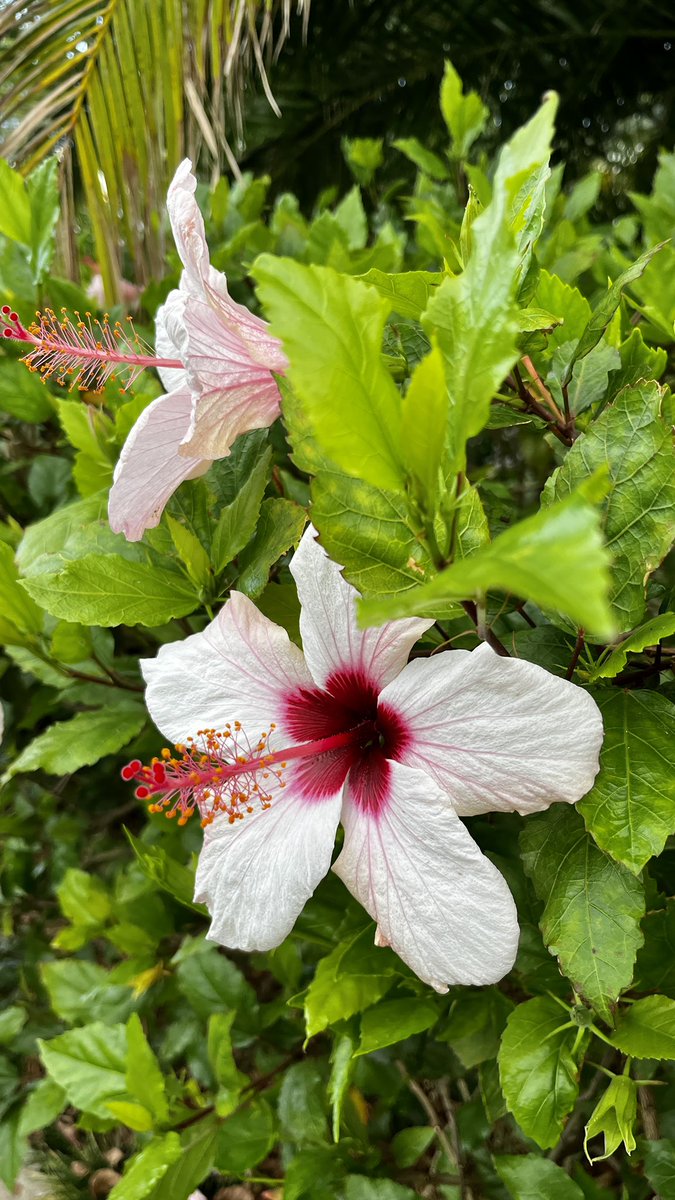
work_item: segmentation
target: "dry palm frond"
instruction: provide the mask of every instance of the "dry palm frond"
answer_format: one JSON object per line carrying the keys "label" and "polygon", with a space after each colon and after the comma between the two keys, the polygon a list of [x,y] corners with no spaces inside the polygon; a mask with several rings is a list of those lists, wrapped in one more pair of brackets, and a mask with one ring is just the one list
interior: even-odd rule
{"label": "dry palm frond", "polygon": [[[215,178],[225,164],[236,174],[237,166],[229,138],[242,136],[242,96],[248,74],[256,69],[271,106],[276,107],[265,69],[289,32],[293,0],[10,0],[0,1],[0,126],[3,156],[27,173],[54,150],[61,159],[64,203],[73,196],[73,173],[82,183],[108,299],[118,297],[123,248],[133,260],[133,271],[141,285],[161,273],[164,254],[160,216],[168,181],[183,154],[205,158]],[[297,0],[296,12],[306,26],[310,0]]]}

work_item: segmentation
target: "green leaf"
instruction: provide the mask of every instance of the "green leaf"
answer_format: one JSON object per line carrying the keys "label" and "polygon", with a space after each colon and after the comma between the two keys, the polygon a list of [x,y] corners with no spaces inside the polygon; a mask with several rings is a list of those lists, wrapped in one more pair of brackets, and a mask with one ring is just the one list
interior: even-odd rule
{"label": "green leaf", "polygon": [[263,1098],[258,1098],[221,1122],[215,1160],[216,1169],[225,1175],[242,1176],[268,1156],[276,1141],[276,1130],[274,1116],[268,1103]]}
{"label": "green leaf", "polygon": [[478,990],[467,989],[453,1004],[448,1018],[436,1035],[439,1041],[447,1042],[465,1067],[469,1069],[497,1055],[503,1030],[508,1016],[514,1005],[495,987]]}
{"label": "green leaf", "polygon": [[403,1169],[414,1166],[433,1142],[435,1135],[435,1130],[429,1126],[414,1126],[401,1130],[395,1134],[391,1142],[391,1149],[396,1165]]}
{"label": "green leaf", "polygon": [[415,137],[398,138],[392,142],[393,147],[402,153],[424,173],[434,179],[441,181],[446,180],[450,173],[448,164],[436,154],[428,149]]}
{"label": "green leaf", "polygon": [[401,491],[404,483],[400,455],[400,396],[381,359],[382,333],[390,305],[374,289],[324,267],[304,266],[287,259],[264,256],[257,260],[252,272],[273,331],[281,338],[290,361],[289,378],[312,426],[312,432],[328,457],[348,474],[355,475],[376,486]]}
{"label": "green leaf", "polygon": [[331,1103],[333,1140],[337,1143],[340,1137],[340,1128],[343,1105],[350,1085],[354,1068],[354,1054],[356,1046],[356,1042],[350,1034],[345,1033],[336,1035],[330,1056],[331,1070],[328,1085],[328,1095]]}
{"label": "green leaf", "polygon": [[19,1108],[15,1108],[0,1120],[0,1180],[6,1184],[7,1188],[13,1190],[27,1150],[27,1143],[20,1129],[20,1112]]}
{"label": "green leaf", "polygon": [[268,480],[272,455],[271,448],[267,447],[262,453],[240,490],[229,504],[221,510],[212,538],[211,549],[211,559],[215,573],[220,573],[246,545],[254,534],[266,485]]}
{"label": "green leaf", "polygon": [[187,1200],[191,1194],[208,1176],[213,1168],[219,1137],[219,1126],[207,1113],[193,1126],[185,1130],[181,1136],[181,1154],[173,1161],[164,1175],[157,1182],[148,1196],[148,1200]]}
{"label": "green leaf", "polygon": [[518,1005],[509,1017],[499,1053],[499,1066],[501,1086],[507,1104],[524,1133],[544,1149],[556,1144],[563,1129],[565,1118],[575,1104],[578,1093],[578,1066],[573,1053],[576,1030],[560,1028],[568,1022],[564,1008],[549,996],[534,998]]}
{"label": "green leaf", "polygon": [[588,675],[589,682],[594,682],[600,679],[615,678],[625,667],[629,653],[638,653],[648,647],[656,646],[660,641],[675,632],[675,613],[669,612],[660,615],[649,620],[627,635],[623,640],[603,654]]}
{"label": "green leaf", "polygon": [[253,1011],[256,1007],[255,993],[233,962],[211,945],[205,945],[179,963],[176,973],[179,988],[184,997],[199,1016],[207,1020],[212,1013],[236,1009]]}
{"label": "green leaf", "polygon": [[236,583],[237,589],[255,599],[267,585],[271,568],[284,553],[299,542],[307,518],[305,510],[292,501],[281,498],[263,500],[255,535],[238,557],[239,572]]}
{"label": "green leaf", "polygon": [[463,159],[473,143],[482,131],[489,116],[489,111],[476,92],[471,91],[464,95],[462,81],[451,62],[446,60],[440,95],[441,111],[452,140],[452,151],[455,157]]}
{"label": "green leaf", "polygon": [[325,1106],[325,1082],[317,1060],[306,1060],[292,1065],[284,1076],[278,1099],[278,1115],[284,1137],[301,1145],[312,1144],[325,1144],[327,1140],[327,1124]]}
{"label": "green leaf", "polygon": [[631,982],[636,952],[643,940],[639,925],[644,912],[643,885],[624,867],[616,863],[597,848],[585,830],[580,815],[566,805],[554,805],[549,811],[529,817],[521,837],[521,849],[526,872],[533,881],[536,893],[545,906],[540,924],[549,952],[558,956],[561,968],[580,994],[606,1019],[611,1018],[611,1005]]}
{"label": "green leaf", "polygon": [[25,747],[9,767],[5,777],[9,778],[18,773],[39,770],[58,775],[67,775],[118,751],[140,732],[146,721],[146,713],[140,705],[131,703],[117,703],[106,709],[78,713],[70,719],[54,723]]}
{"label": "green leaf", "polygon": [[170,857],[161,846],[147,845],[125,830],[126,835],[136,858],[147,877],[185,906],[201,914],[206,914],[205,906],[193,903],[194,885],[194,872]]}
{"label": "green leaf", "polygon": [[540,1200],[544,1197],[548,1200],[584,1200],[583,1194],[580,1188],[563,1169],[548,1159],[534,1154],[495,1156],[493,1160],[498,1174],[513,1200]]}
{"label": "green leaf", "polygon": [[404,498],[394,493],[380,490],[342,474],[323,471],[312,482],[312,520],[321,533],[321,541],[332,558],[344,566],[346,578],[364,595],[390,597],[416,590],[418,584],[433,572],[433,565],[428,552],[408,524],[408,507]]}
{"label": "green leaf", "polygon": [[427,512],[432,515],[435,511],[440,487],[440,470],[445,444],[447,406],[448,402],[443,358],[438,347],[434,346],[430,354],[419,363],[412,376],[408,390],[402,402],[402,427],[401,434],[406,468],[421,487],[422,499],[426,501]]}
{"label": "green leaf", "polygon": [[593,311],[589,321],[580,338],[562,379],[563,387],[569,383],[575,363],[591,351],[598,343],[619,305],[623,289],[641,276],[650,261],[663,247],[664,242],[647,251],[630,267],[620,275],[613,285],[608,290],[598,306]]}
{"label": "green leaf", "polygon": [[360,185],[366,186],[371,182],[375,173],[384,161],[382,138],[350,138],[344,137],[341,142],[342,152],[353,176]]}
{"label": "green leaf", "polygon": [[210,558],[195,533],[188,526],[167,513],[166,520],[177,555],[185,567],[188,575],[196,588],[202,588],[209,584],[211,577],[211,569]]}
{"label": "green leaf", "polygon": [[138,1014],[132,1013],[126,1024],[128,1052],[126,1072],[126,1086],[130,1095],[144,1106],[160,1124],[168,1121],[168,1109],[165,1080],[156,1057],[149,1044],[142,1027]]}
{"label": "green leaf", "polygon": [[613,690],[599,695],[598,700],[603,716],[605,737],[600,759],[601,769],[592,790],[578,806],[590,831],[601,848],[634,872],[638,872],[652,856],[660,854],[668,837],[675,832],[675,706],[658,692]]}
{"label": "green leaf", "polygon": [[110,1200],[144,1200],[164,1178],[170,1166],[179,1160],[183,1152],[179,1135],[173,1131],[161,1137],[156,1137],[128,1161],[123,1177],[113,1188],[109,1195]]}
{"label": "green leaf", "polygon": [[103,1118],[110,1116],[106,1101],[112,1099],[122,1099],[126,1092],[125,1065],[127,1050],[126,1031],[123,1025],[111,1025],[95,1022],[46,1041],[38,1039],[39,1052],[46,1069],[55,1082],[64,1089],[69,1102],[76,1108]]}
{"label": "green leaf", "polygon": [[64,1090],[50,1078],[43,1078],[37,1082],[36,1086],[29,1094],[20,1115],[19,1124],[20,1135],[27,1137],[34,1132],[51,1124],[62,1111],[66,1105],[66,1098]]}
{"label": "green leaf", "polygon": [[216,1111],[220,1117],[229,1115],[236,1106],[241,1092],[248,1082],[248,1077],[238,1070],[233,1056],[232,1039],[232,1026],[236,1016],[236,1011],[226,1013],[214,1012],[208,1017],[207,1042],[208,1057],[218,1088],[216,1103]]}
{"label": "green leaf", "polygon": [[389,304],[392,311],[404,318],[418,321],[438,287],[445,277],[444,274],[427,271],[412,271],[390,274],[372,267],[368,272],[357,278],[363,283],[375,288],[378,292]]}
{"label": "green leaf", "polygon": [[0,1012],[0,1045],[11,1045],[20,1032],[27,1020],[27,1014],[24,1008],[17,1005],[10,1005]]}
{"label": "green leaf", "polygon": [[56,228],[60,211],[59,192],[59,165],[55,156],[51,156],[42,162],[29,176],[26,183],[31,212],[31,265],[34,283],[38,286],[45,276],[51,264],[54,254]]}
{"label": "green leaf", "polygon": [[[636,1143],[633,1131],[637,1112],[637,1084],[628,1075],[614,1077],[595,1108],[585,1128],[584,1149],[591,1163],[607,1158],[622,1144],[629,1155],[635,1148]],[[593,1158],[588,1152],[588,1140],[601,1134],[604,1138],[604,1153]]]}
{"label": "green leaf", "polygon": [[11,546],[5,542],[0,542],[0,609],[4,618],[20,631],[30,635],[38,635],[42,629],[43,616],[36,604],[26,593],[18,581],[18,574],[14,561],[14,554]]}
{"label": "green leaf", "polygon": [[110,626],[138,624],[156,626],[194,611],[200,602],[194,587],[181,573],[126,560],[118,556],[89,554],[67,563],[62,571],[45,573],[22,581],[23,587],[40,606],[55,616],[84,624]]}
{"label": "green leaf", "polygon": [[659,1059],[675,1059],[675,1000],[658,995],[639,1000],[622,1010],[611,1038],[612,1043],[624,1053],[633,1057]]}
{"label": "green leaf", "polygon": [[[562,465],[547,482],[541,499],[544,506],[566,496],[599,467],[608,468],[612,489],[602,508],[601,518],[607,547],[612,556],[612,583],[610,601],[620,630],[633,629],[643,618],[646,579],[657,567],[670,547],[673,537],[672,511],[675,504],[675,478],[669,420],[662,412],[663,392],[655,382],[646,382],[623,390],[583,436],[578,438]],[[580,620],[579,624],[594,630],[590,622]]]}
{"label": "green leaf", "polygon": [[372,955],[373,937],[372,925],[365,930],[338,944],[333,951],[319,962],[313,979],[304,995],[304,1012],[308,1039],[326,1028],[363,1010],[378,1001],[394,983],[398,972],[395,962],[381,962]]}
{"label": "green leaf", "polygon": [[51,654],[53,658],[62,663],[71,664],[81,663],[90,658],[94,649],[91,630],[83,626],[64,621],[59,621],[54,628],[51,639]]}
{"label": "green leaf", "polygon": [[427,583],[386,600],[365,600],[359,605],[362,623],[377,624],[395,617],[436,613],[439,603],[457,599],[479,598],[493,588],[531,600],[542,607],[566,613],[579,625],[608,634],[614,630],[606,598],[609,581],[607,565],[608,557],[600,536],[598,513],[588,501],[586,491],[580,490],[563,501],[516,524],[467,559],[455,562]]}
{"label": "green leaf", "polygon": [[675,1139],[662,1139],[654,1141],[646,1141],[644,1147],[645,1152],[644,1165],[644,1171],[651,1185],[657,1192],[661,1200],[675,1200]]}
{"label": "green leaf", "polygon": [[[119,1022],[127,1016],[132,1003],[131,991],[126,987],[113,986],[107,971],[96,963],[75,958],[40,964],[40,977],[47,991],[52,1010],[64,1020],[73,1025],[87,1024],[93,1017],[108,1024]],[[91,930],[97,928],[92,921]]]}
{"label": "green leaf", "polygon": [[12,169],[5,159],[0,159],[0,234],[30,248],[32,220],[30,203],[23,178],[19,171]]}
{"label": "green leaf", "polygon": [[113,911],[111,899],[103,883],[94,876],[77,868],[68,868],[56,891],[62,913],[74,924],[98,928],[108,920]]}
{"label": "green leaf", "polygon": [[675,995],[675,901],[669,901],[664,909],[648,914],[643,924],[645,943],[638,954],[636,966],[636,980],[640,991],[657,991]]}
{"label": "green leaf", "polygon": [[39,566],[39,561],[44,555],[57,553],[63,549],[72,537],[76,536],[97,521],[106,519],[107,505],[107,492],[99,492],[98,494],[76,501],[56,510],[43,520],[27,528],[17,551],[16,562],[23,576],[27,576],[35,573],[35,568]]}
{"label": "green leaf", "polygon": [[54,416],[54,407],[49,393],[40,377],[27,369],[24,363],[3,356],[0,377],[0,411],[25,422],[38,424],[47,421]]}
{"label": "green leaf", "polygon": [[367,1054],[404,1040],[409,1037],[429,1029],[438,1020],[438,1010],[434,1002],[417,999],[386,1000],[365,1011],[361,1020],[361,1040],[355,1056]]}
{"label": "green leaf", "polygon": [[414,1200],[417,1194],[407,1187],[388,1179],[378,1179],[357,1175],[349,1175],[345,1182],[344,1193],[344,1200]]}

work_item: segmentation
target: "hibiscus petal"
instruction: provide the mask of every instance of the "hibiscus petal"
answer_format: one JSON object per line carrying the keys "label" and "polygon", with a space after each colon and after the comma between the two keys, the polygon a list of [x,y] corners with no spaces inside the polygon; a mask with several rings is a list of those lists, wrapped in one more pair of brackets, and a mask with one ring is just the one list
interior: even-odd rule
{"label": "hibiscus petal", "polygon": [[158,729],[172,742],[183,741],[203,728],[221,729],[229,722],[240,721],[245,735],[253,745],[260,734],[282,718],[284,698],[288,690],[312,683],[301,650],[291,642],[286,631],[266,618],[245,595],[234,592],[214,620],[201,632],[161,647],[156,658],[142,660],[141,664],[147,685],[146,701],[150,714]]}
{"label": "hibiscus petal", "polygon": [[236,437],[251,430],[268,427],[280,413],[280,398],[277,385],[270,371],[253,360],[240,336],[224,324],[212,307],[195,298],[186,307],[184,317],[187,344],[186,355],[189,382],[196,399],[192,423],[184,441],[184,453],[214,458],[227,455]]}
{"label": "hibiscus petal", "polygon": [[598,757],[604,731],[598,707],[586,691],[524,660],[498,657],[486,643],[470,653],[448,652],[429,659],[412,661],[380,696],[380,702],[396,710],[405,722],[410,735],[399,756],[402,762],[426,770],[451,797],[460,816],[499,810],[526,813],[548,808],[555,801],[575,803],[589,790],[598,771]]}
{"label": "hibiscus petal", "polygon": [[207,828],[196,875],[195,900],[206,903],[212,918],[208,938],[228,947],[249,951],[269,949],[276,946],[288,935],[304,905],[329,869],[341,804],[341,791],[319,802],[306,800],[293,792],[293,780],[287,776],[287,788],[275,796],[269,809],[253,813],[230,825],[226,818],[217,818]]}
{"label": "hibiscus petal", "polygon": [[[185,360],[186,340],[183,320],[185,305],[185,296],[175,288],[169,295],[164,303],[157,311],[155,321],[155,353],[158,358]],[[156,367],[164,388],[168,391],[180,388],[186,390],[186,375],[184,369]]]}
{"label": "hibiscus petal", "polygon": [[390,945],[422,980],[443,993],[452,984],[480,985],[496,982],[509,971],[516,957],[518,938],[517,912],[507,884],[496,868],[480,851],[443,793],[427,774],[390,761],[386,803],[368,805],[367,798],[347,784],[341,819],[345,829],[344,847],[333,868],[377,924],[376,945]]}
{"label": "hibiscus petal", "polygon": [[184,267],[190,290],[202,295],[209,280],[210,269],[208,246],[206,240],[203,218],[195,199],[196,179],[192,171],[192,162],[186,158],[178,166],[167,193],[167,209],[177,250]]}
{"label": "hibiscus petal", "polygon": [[109,494],[108,510],[110,526],[116,532],[122,532],[129,541],[139,540],[146,529],[157,526],[168,499],[184,480],[203,474],[210,465],[210,460],[197,457],[187,457],[179,453],[179,447],[191,420],[192,399],[189,391],[179,389],[153,401],[141,414],[128,436],[115,469],[113,485]]}
{"label": "hibiscus petal", "polygon": [[309,525],[290,564],[301,603],[300,627],[306,660],[316,683],[323,687],[331,677],[348,669],[356,670],[375,686],[382,687],[397,675],[407,661],[410,650],[419,637],[435,622],[431,620],[414,618],[389,622],[376,628],[359,629],[356,615],[356,600],[359,594],[342,576],[342,568],[332,561],[316,540],[317,531]]}

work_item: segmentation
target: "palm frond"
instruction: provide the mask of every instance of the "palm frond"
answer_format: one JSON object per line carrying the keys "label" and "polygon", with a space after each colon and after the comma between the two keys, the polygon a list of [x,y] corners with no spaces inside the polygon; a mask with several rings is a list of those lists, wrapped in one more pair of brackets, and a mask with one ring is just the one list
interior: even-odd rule
{"label": "palm frond", "polygon": [[[161,274],[164,255],[161,215],[167,183],[184,154],[205,161],[215,179],[225,165],[236,175],[239,171],[230,139],[242,137],[243,92],[249,75],[256,70],[271,107],[278,112],[266,70],[290,30],[293,0],[11,0],[3,6],[0,0],[0,127],[3,156],[27,173],[53,151],[62,162],[62,194],[66,200],[73,195],[73,177],[82,183],[107,296],[111,302],[118,298],[125,253],[133,260],[134,275],[141,284]],[[310,0],[297,0],[295,11],[306,27]]]}

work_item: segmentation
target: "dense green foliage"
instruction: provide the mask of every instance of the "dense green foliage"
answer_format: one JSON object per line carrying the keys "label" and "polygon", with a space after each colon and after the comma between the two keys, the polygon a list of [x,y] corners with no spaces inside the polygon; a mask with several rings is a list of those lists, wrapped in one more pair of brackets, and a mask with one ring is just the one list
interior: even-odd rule
{"label": "dense green foliage", "polygon": [[[248,177],[201,194],[214,266],[226,272],[234,296],[266,316],[290,358],[281,423],[237,440],[232,454],[175,493],[158,528],[134,544],[109,530],[105,508],[114,465],[135,418],[161,389],[148,372],[130,397],[110,382],[102,395],[64,393],[35,381],[7,344],[0,366],[0,409],[6,417],[0,473],[0,663],[5,729],[2,745],[2,963],[0,1175],[10,1187],[27,1152],[52,1176],[58,1198],[109,1195],[115,1200],[185,1200],[198,1186],[210,1197],[269,1195],[287,1200],[400,1200],[417,1195],[453,1200],[675,1196],[674,738],[673,461],[671,444],[675,249],[675,156],[663,153],[651,192],[613,224],[591,220],[599,179],[548,171],[556,103],[552,95],[491,161],[481,148],[487,110],[447,66],[440,95],[447,144],[439,154],[409,136],[393,147],[418,169],[412,192],[398,200],[378,186],[383,143],[352,139],[343,148],[355,185],[337,202],[325,196],[308,217],[289,193],[267,204],[268,179]],[[333,875],[320,885],[285,944],[266,954],[228,953],[205,941],[206,913],[192,898],[201,831],[147,816],[118,776],[122,759],[151,757],[160,743],[146,716],[138,659],[201,628],[235,585],[298,640],[298,603],[287,565],[309,507],[324,544],[362,593],[365,623],[421,612],[437,619],[417,652],[475,647],[481,638],[593,690],[607,729],[601,774],[577,810],[561,805],[528,818],[498,813],[470,820],[471,833],[507,878],[518,905],[522,937],[515,969],[497,986],[435,994],[388,949],[373,950],[373,925]],[[0,274],[7,301],[23,314],[45,303],[87,309],[86,296],[51,272],[58,204],[55,169],[49,161],[24,183],[0,162]],[[146,326],[179,273],[176,258],[140,300]]]}

